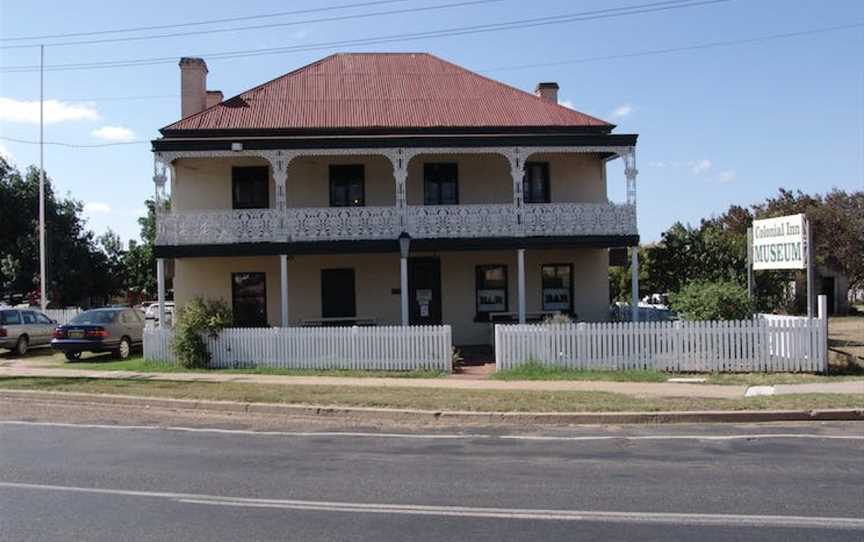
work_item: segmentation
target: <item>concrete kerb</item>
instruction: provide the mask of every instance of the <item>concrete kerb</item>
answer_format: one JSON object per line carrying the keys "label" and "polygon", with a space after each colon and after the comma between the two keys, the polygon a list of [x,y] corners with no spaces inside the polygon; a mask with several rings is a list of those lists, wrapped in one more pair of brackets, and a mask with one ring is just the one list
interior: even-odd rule
{"label": "concrete kerb", "polygon": [[140,408],[153,408],[283,416],[319,416],[368,421],[391,421],[427,423],[437,421],[453,423],[467,423],[565,425],[702,423],[742,423],[796,421],[864,421],[864,408],[805,410],[692,411],[670,412],[570,412],[555,413],[537,412],[494,412],[446,411],[296,404],[260,403],[140,397],[109,394],[20,390],[0,390],[0,399],[22,399],[54,403],[130,406]]}

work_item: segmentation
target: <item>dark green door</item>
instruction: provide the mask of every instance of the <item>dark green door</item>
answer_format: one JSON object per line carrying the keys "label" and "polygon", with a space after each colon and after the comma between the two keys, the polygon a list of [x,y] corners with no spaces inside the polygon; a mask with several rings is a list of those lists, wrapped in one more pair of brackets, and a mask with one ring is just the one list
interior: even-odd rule
{"label": "dark green door", "polygon": [[442,321],[440,260],[436,258],[409,258],[408,280],[409,290],[409,321],[411,325],[440,325]]}

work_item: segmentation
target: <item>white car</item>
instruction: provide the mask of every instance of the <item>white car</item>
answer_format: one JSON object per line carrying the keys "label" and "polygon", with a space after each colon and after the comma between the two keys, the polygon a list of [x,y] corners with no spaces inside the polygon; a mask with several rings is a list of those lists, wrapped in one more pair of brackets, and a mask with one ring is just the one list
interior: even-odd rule
{"label": "white car", "polygon": [[[145,311],[145,320],[152,320],[158,322],[159,316],[159,303],[157,302],[149,305]],[[169,324],[173,322],[174,310],[175,306],[174,302],[166,302],[165,307],[166,319]]]}

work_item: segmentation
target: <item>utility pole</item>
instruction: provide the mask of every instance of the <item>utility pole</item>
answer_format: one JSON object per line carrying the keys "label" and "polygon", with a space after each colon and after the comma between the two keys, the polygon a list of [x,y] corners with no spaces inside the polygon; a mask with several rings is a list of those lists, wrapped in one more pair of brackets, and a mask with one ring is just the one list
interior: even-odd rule
{"label": "utility pole", "polygon": [[46,254],[44,186],[45,182],[44,157],[44,45],[40,45],[40,138],[39,142],[40,148],[40,166],[39,189],[39,233],[40,255],[40,306],[43,311],[47,309],[46,286]]}

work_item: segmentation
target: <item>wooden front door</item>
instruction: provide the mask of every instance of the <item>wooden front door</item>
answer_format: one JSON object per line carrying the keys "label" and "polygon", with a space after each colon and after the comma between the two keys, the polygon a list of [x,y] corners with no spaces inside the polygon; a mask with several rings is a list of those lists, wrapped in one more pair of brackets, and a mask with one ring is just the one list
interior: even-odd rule
{"label": "wooden front door", "polygon": [[440,260],[436,258],[409,258],[408,279],[409,301],[409,321],[411,325],[440,325],[442,321]]}

